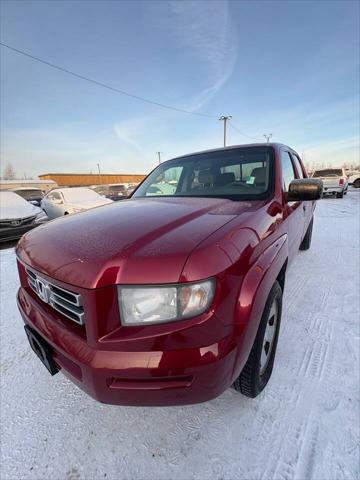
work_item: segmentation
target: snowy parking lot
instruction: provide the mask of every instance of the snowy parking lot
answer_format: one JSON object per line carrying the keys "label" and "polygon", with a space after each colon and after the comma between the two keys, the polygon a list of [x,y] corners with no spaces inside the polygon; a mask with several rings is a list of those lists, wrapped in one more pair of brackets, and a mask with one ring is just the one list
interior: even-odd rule
{"label": "snowy parking lot", "polygon": [[98,404],[60,374],[52,378],[29,348],[15,300],[18,283],[14,248],[1,250],[1,479],[8,479],[174,479],[203,478],[222,479],[359,479],[359,240],[360,190],[352,190],[342,199],[323,199],[317,205],[312,247],[308,252],[300,252],[287,274],[282,323],[276,360],[272,377],[266,389],[257,399],[251,400],[230,389],[220,397],[207,403],[187,407],[149,408],[121,407]]}

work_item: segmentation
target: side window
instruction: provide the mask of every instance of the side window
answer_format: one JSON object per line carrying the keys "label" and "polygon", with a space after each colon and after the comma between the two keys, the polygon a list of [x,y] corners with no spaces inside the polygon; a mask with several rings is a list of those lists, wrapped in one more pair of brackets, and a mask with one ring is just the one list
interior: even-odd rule
{"label": "side window", "polygon": [[282,176],[283,186],[283,191],[287,193],[289,186],[290,182],[295,179],[295,175],[292,161],[289,153],[285,151],[281,151]]}
{"label": "side window", "polygon": [[298,173],[298,177],[301,179],[302,178],[304,178],[303,171],[301,167],[301,164],[299,159],[296,154],[292,154],[292,158],[295,165],[296,169]]}

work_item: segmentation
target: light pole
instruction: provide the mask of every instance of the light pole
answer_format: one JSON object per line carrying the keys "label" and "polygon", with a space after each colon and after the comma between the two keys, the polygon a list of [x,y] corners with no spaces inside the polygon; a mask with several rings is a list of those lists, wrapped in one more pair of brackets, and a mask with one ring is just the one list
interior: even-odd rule
{"label": "light pole", "polygon": [[100,167],[99,163],[97,163],[98,170],[99,180],[99,184],[101,184],[101,180]]}
{"label": "light pole", "polygon": [[263,135],[266,139],[268,144],[269,142],[269,141],[273,134],[271,133],[267,133],[269,134],[263,134]]}
{"label": "light pole", "polygon": [[224,135],[223,146],[226,147],[226,143],[227,137],[226,139],[227,131],[227,121],[232,119],[232,116],[228,115],[229,116],[224,116],[224,115],[220,117],[219,120],[224,122]]}
{"label": "light pole", "polygon": [[156,153],[158,157],[158,162],[160,165],[161,161],[161,153],[163,153],[159,151],[157,152]]}

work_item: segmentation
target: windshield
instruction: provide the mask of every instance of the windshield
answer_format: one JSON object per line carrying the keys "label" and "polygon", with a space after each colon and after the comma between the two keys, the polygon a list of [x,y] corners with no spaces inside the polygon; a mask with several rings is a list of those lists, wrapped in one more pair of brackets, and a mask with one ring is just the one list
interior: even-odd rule
{"label": "windshield", "polygon": [[66,189],[62,190],[62,193],[66,202],[73,203],[75,203],[79,201],[97,201],[101,198],[98,193],[88,188],[68,188],[70,189]]}
{"label": "windshield", "polygon": [[29,189],[27,190],[14,190],[15,193],[19,195],[23,198],[27,200],[30,200],[34,198],[42,198],[43,196],[42,191],[40,190],[33,189]]}
{"label": "windshield", "polygon": [[192,155],[172,160],[161,165],[151,173],[133,195],[133,197],[158,196],[170,196],[209,197],[228,198],[234,200],[256,200],[266,198],[272,188],[273,180],[273,147],[244,147]]}
{"label": "windshield", "polygon": [[110,192],[125,192],[126,190],[126,189],[125,185],[109,185],[109,188]]}
{"label": "windshield", "polygon": [[21,197],[15,193],[13,192],[1,192],[0,195],[0,202],[1,208],[5,208],[9,207],[18,206],[28,205],[26,201]]}
{"label": "windshield", "polygon": [[323,170],[317,170],[313,173],[312,177],[314,178],[319,177],[337,177],[342,176],[342,170],[340,169],[327,169]]}

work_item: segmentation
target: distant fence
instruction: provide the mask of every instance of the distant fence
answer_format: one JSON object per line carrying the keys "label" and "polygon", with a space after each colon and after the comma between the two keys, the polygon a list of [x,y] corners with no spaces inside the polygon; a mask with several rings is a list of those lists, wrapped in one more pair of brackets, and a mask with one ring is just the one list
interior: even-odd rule
{"label": "distant fence", "polygon": [[81,174],[59,173],[50,173],[39,175],[40,180],[53,180],[60,186],[86,186],[104,184],[127,183],[139,183],[144,179],[146,175],[140,174]]}

